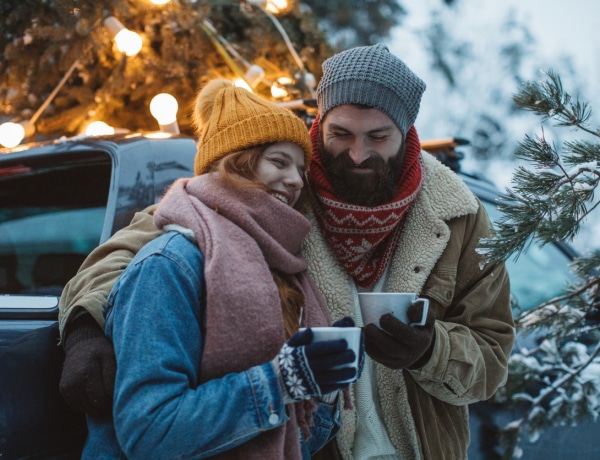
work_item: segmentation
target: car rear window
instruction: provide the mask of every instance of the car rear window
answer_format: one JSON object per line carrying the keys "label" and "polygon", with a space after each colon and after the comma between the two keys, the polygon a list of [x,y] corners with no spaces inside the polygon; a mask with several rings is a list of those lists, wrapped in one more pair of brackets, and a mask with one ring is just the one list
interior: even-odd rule
{"label": "car rear window", "polygon": [[32,295],[60,295],[65,284],[75,273],[84,259],[99,243],[104,220],[111,177],[111,160],[108,154],[101,152],[70,152],[63,154],[42,155],[35,157],[23,157],[14,160],[2,158],[0,162],[0,293]]}

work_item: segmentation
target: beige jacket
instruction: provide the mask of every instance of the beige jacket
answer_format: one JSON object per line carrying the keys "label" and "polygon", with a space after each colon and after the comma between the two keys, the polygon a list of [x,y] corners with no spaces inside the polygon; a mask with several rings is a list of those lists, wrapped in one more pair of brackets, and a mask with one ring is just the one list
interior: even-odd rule
{"label": "beige jacket", "polygon": [[[400,450],[405,442],[402,429],[407,398],[415,424],[421,457],[427,459],[465,459],[469,439],[467,404],[490,398],[506,380],[508,359],[515,336],[509,297],[509,280],[504,264],[484,265],[476,251],[480,238],[491,235],[491,225],[483,207],[458,176],[427,153],[423,153],[425,167],[423,188],[407,215],[404,230],[392,260],[384,290],[417,292],[428,297],[437,317],[435,346],[430,361],[420,369],[413,371],[396,371],[377,364],[376,375],[384,421],[392,443]],[[150,208],[135,216],[130,226],[120,231],[108,242],[92,252],[78,273],[67,285],[60,300],[60,332],[79,306],[90,312],[100,324],[104,326],[104,308],[108,294],[116,278],[141,246],[161,233],[154,228]],[[337,260],[320,231],[313,215],[309,214],[313,227],[302,250],[309,261],[309,270],[325,298],[334,320],[352,314],[354,302],[352,280]],[[350,459],[355,422],[353,411],[344,411],[342,430],[338,436],[338,445],[344,458]],[[113,256],[102,260],[114,251]]]}
{"label": "beige jacket", "polygon": [[[430,361],[420,369],[413,371],[395,371],[376,363],[376,375],[382,413],[389,437],[399,451],[407,444],[403,394],[407,398],[415,425],[422,459],[466,459],[469,440],[468,404],[490,398],[507,379],[507,361],[513,345],[515,334],[509,298],[509,279],[504,264],[484,265],[476,251],[480,238],[491,235],[491,226],[484,208],[460,178],[430,155],[424,153],[425,179],[423,188],[407,215],[404,229],[392,260],[384,291],[417,292],[428,298],[437,316],[435,345]],[[339,263],[317,226],[314,216],[310,216],[313,226],[302,251],[309,261],[309,269],[324,297],[334,320],[352,314],[355,299],[352,279]],[[337,443],[343,458],[350,459],[355,423],[354,414],[344,411]]]}

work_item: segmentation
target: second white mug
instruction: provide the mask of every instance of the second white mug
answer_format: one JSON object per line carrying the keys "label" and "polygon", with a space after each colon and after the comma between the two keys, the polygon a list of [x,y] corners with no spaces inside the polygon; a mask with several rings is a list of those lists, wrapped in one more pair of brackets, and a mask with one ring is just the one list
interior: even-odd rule
{"label": "second white mug", "polygon": [[[429,300],[425,298],[420,298],[414,293],[358,293],[359,301],[364,324],[375,323],[379,328],[379,320],[383,314],[391,313],[401,321],[412,326],[423,326],[426,322],[429,305]],[[407,314],[408,308],[416,302],[423,302],[423,307],[422,316],[418,322],[409,322]]]}

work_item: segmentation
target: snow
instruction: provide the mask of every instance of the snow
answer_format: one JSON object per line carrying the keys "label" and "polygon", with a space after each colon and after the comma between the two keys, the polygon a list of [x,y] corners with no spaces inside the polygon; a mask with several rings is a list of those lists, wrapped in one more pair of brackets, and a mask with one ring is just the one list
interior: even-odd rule
{"label": "snow", "polygon": [[567,176],[571,178],[585,171],[594,171],[598,169],[598,167],[597,162],[593,161],[592,161],[591,162],[579,164],[580,165],[575,166],[567,172]]}

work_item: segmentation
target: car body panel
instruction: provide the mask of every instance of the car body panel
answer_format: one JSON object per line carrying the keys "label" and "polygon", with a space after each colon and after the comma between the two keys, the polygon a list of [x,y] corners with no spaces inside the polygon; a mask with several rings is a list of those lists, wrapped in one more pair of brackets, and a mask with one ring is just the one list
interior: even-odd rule
{"label": "car body panel", "polygon": [[64,285],[91,251],[120,228],[129,223],[135,212],[159,200],[169,184],[179,177],[192,177],[196,149],[194,139],[183,136],[155,139],[139,134],[103,139],[93,138],[37,145],[0,156],[0,459],[28,458],[79,459],[87,431],[84,416],[71,410],[59,394],[58,387],[64,354],[62,347],[58,345],[58,301]]}

